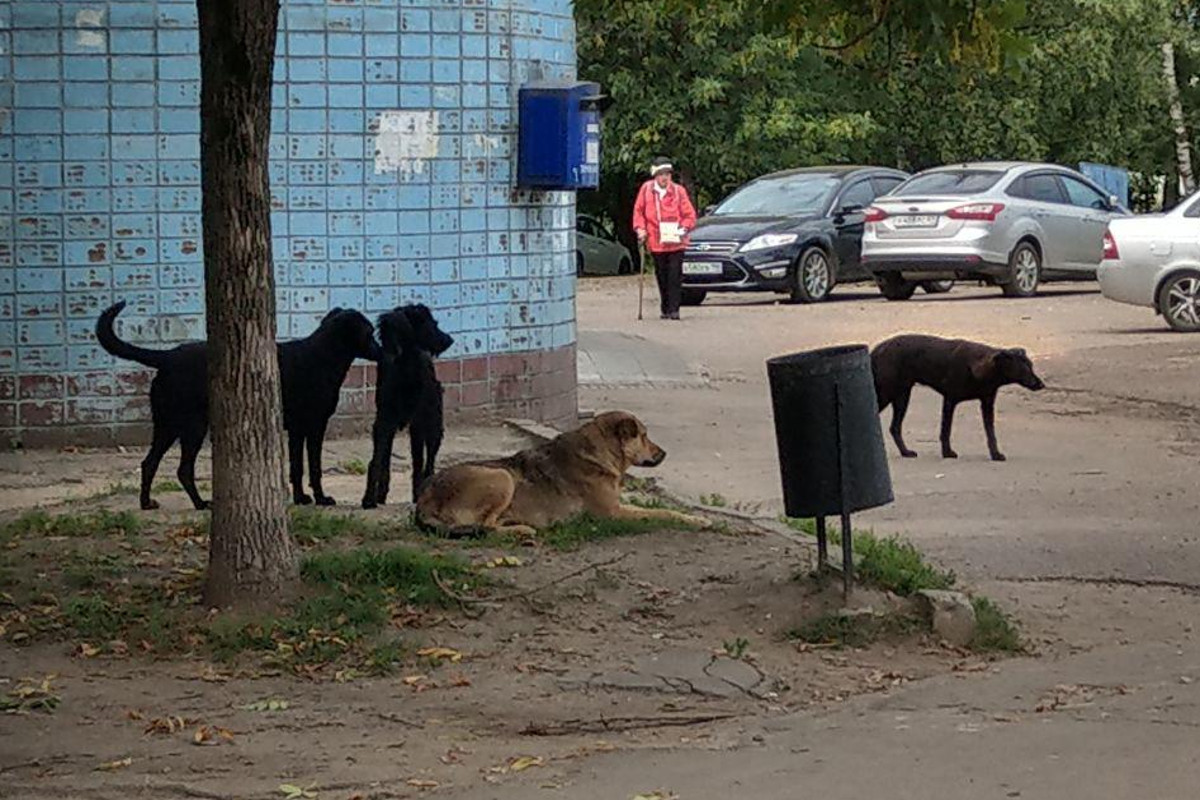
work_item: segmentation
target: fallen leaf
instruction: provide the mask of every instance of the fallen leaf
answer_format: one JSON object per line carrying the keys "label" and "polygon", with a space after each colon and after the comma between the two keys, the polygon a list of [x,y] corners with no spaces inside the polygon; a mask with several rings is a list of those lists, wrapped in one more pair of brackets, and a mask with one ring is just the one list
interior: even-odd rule
{"label": "fallen leaf", "polygon": [[289,800],[298,800],[302,799],[309,800],[318,796],[312,789],[315,784],[306,789],[290,784],[281,784],[278,788],[281,793]]}
{"label": "fallen leaf", "polygon": [[457,688],[470,687],[472,684],[469,678],[463,675],[459,675],[452,678],[450,685]]}
{"label": "fallen leaf", "polygon": [[183,730],[191,723],[180,716],[168,716],[154,719],[146,726],[144,733],[149,734],[157,734],[170,735]]}
{"label": "fallen leaf", "polygon": [[544,765],[544,759],[539,757],[523,756],[512,761],[509,765],[509,770],[513,772],[520,772],[532,767],[539,767]]}
{"label": "fallen leaf", "polygon": [[100,653],[101,649],[84,641],[77,646],[77,654],[85,658],[90,658],[94,657]]}
{"label": "fallen leaf", "polygon": [[141,721],[145,719],[145,717],[143,713],[137,710],[131,710],[126,711],[126,716],[129,720],[134,721]]}
{"label": "fallen leaf", "polygon": [[511,567],[518,567],[523,565],[522,560],[515,556],[502,556],[491,559],[485,563],[485,567],[490,569],[494,568]]}
{"label": "fallen leaf", "polygon": [[448,660],[453,663],[457,663],[461,661],[463,657],[459,651],[450,648],[442,647],[431,647],[418,650],[417,655],[430,658],[436,660]]}
{"label": "fallen leaf", "polygon": [[409,686],[415,686],[426,679],[426,676],[422,675],[412,675],[403,678],[402,682]]}
{"label": "fallen leaf", "polygon": [[434,789],[440,786],[439,782],[431,780],[413,779],[409,779],[406,783],[410,786],[421,789]]}
{"label": "fallen leaf", "polygon": [[220,744],[223,742],[232,742],[234,738],[234,734],[227,729],[216,726],[211,726],[205,725],[197,729],[193,736],[193,744],[204,746],[211,746]]}
{"label": "fallen leaf", "polygon": [[104,762],[96,767],[96,770],[101,771],[113,771],[131,766],[133,762],[132,757],[126,757],[126,758],[108,762]]}
{"label": "fallen leaf", "polygon": [[265,699],[238,706],[236,707],[241,710],[259,712],[274,712],[286,710],[290,707],[289,701],[280,699]]}

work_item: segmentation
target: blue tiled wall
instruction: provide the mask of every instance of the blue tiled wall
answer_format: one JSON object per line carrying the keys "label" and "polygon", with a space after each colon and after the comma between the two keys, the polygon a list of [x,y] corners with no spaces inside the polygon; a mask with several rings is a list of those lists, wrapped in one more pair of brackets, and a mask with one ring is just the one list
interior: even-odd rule
{"label": "blue tiled wall", "polygon": [[[271,175],[280,336],[305,336],[327,309],[338,304],[378,312],[409,300],[433,305],[459,341],[452,355],[467,357],[563,347],[574,342],[573,196],[515,192],[516,88],[528,79],[574,77],[574,31],[569,0],[283,0],[274,93]],[[199,174],[199,67],[195,0],[0,0],[0,372],[47,377],[108,368],[112,362],[93,342],[95,313],[115,299],[127,299],[124,334],[141,342],[166,344],[204,336]]]}

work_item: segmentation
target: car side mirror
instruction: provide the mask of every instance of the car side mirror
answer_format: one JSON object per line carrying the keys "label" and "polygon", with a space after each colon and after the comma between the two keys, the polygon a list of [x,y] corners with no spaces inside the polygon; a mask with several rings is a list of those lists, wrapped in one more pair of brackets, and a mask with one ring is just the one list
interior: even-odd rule
{"label": "car side mirror", "polygon": [[855,203],[851,203],[841,207],[838,212],[838,216],[847,216],[855,214],[863,213],[865,209],[863,205]]}
{"label": "car side mirror", "polygon": [[1109,210],[1118,210],[1121,206],[1121,202],[1119,198],[1115,195],[1109,195],[1108,200]]}
{"label": "car side mirror", "polygon": [[718,205],[709,205],[704,208],[702,214],[703,216],[707,216],[712,214],[716,209]]}

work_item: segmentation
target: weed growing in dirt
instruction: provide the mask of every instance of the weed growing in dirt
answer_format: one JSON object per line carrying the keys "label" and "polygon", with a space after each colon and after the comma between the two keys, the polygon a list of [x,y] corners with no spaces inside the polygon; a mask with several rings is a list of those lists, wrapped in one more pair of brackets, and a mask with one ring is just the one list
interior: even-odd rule
{"label": "weed growing in dirt", "polygon": [[367,465],[363,460],[356,458],[343,461],[339,464],[339,468],[345,473],[360,476],[367,474]]}
{"label": "weed growing in dirt", "polygon": [[[857,556],[856,571],[860,580],[901,596],[907,596],[923,590],[943,590],[952,588],[957,580],[953,572],[940,570],[928,563],[917,547],[897,536],[880,538],[869,532],[857,531],[852,534],[852,549]],[[795,530],[810,536],[816,536],[815,524],[812,520],[784,518],[784,522]],[[837,541],[841,532],[831,527],[828,534],[832,541]]]}
{"label": "weed growing in dirt", "polygon": [[728,656],[736,660],[741,660],[747,653],[750,643],[747,639],[740,637],[732,641],[725,641],[723,644],[723,649]]}
{"label": "weed growing in dirt", "polygon": [[1024,651],[1017,625],[994,603],[986,597],[972,597],[971,601],[976,615],[976,631],[969,645],[972,650],[979,652],[1000,652],[1019,653]]}
{"label": "weed growing in dirt", "polygon": [[407,647],[402,641],[395,640],[379,643],[371,649],[364,660],[364,667],[367,673],[374,676],[384,676],[392,674],[400,664],[404,663],[411,655],[411,648]]}
{"label": "weed growing in dirt", "polygon": [[718,493],[706,494],[699,497],[700,504],[716,508],[723,508],[727,506],[728,502],[724,496]]}
{"label": "weed growing in dirt", "polygon": [[586,543],[669,530],[695,530],[694,526],[678,520],[624,519],[600,517],[584,514],[556,524],[539,532],[539,539],[547,545],[560,550],[569,550],[577,548]]}
{"label": "weed growing in dirt", "polygon": [[789,637],[809,644],[859,648],[867,646],[884,637],[900,637],[909,635],[926,629],[926,624],[917,617],[897,614],[876,615],[872,614],[846,614],[830,613],[810,620],[788,634]]}
{"label": "weed growing in dirt", "polygon": [[32,535],[62,537],[129,536],[137,533],[141,527],[140,520],[130,511],[113,512],[102,509],[83,513],[54,515],[38,510],[28,512],[0,527],[0,541],[7,541],[16,537]]}

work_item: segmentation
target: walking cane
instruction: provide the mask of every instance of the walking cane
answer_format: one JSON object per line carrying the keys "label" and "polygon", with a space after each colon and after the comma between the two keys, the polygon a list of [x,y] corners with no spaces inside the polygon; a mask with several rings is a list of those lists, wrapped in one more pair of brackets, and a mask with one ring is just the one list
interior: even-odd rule
{"label": "walking cane", "polygon": [[638,313],[637,320],[643,321],[643,308],[644,280],[646,267],[647,255],[645,246],[643,242],[639,242],[639,257],[640,263],[638,293]]}

